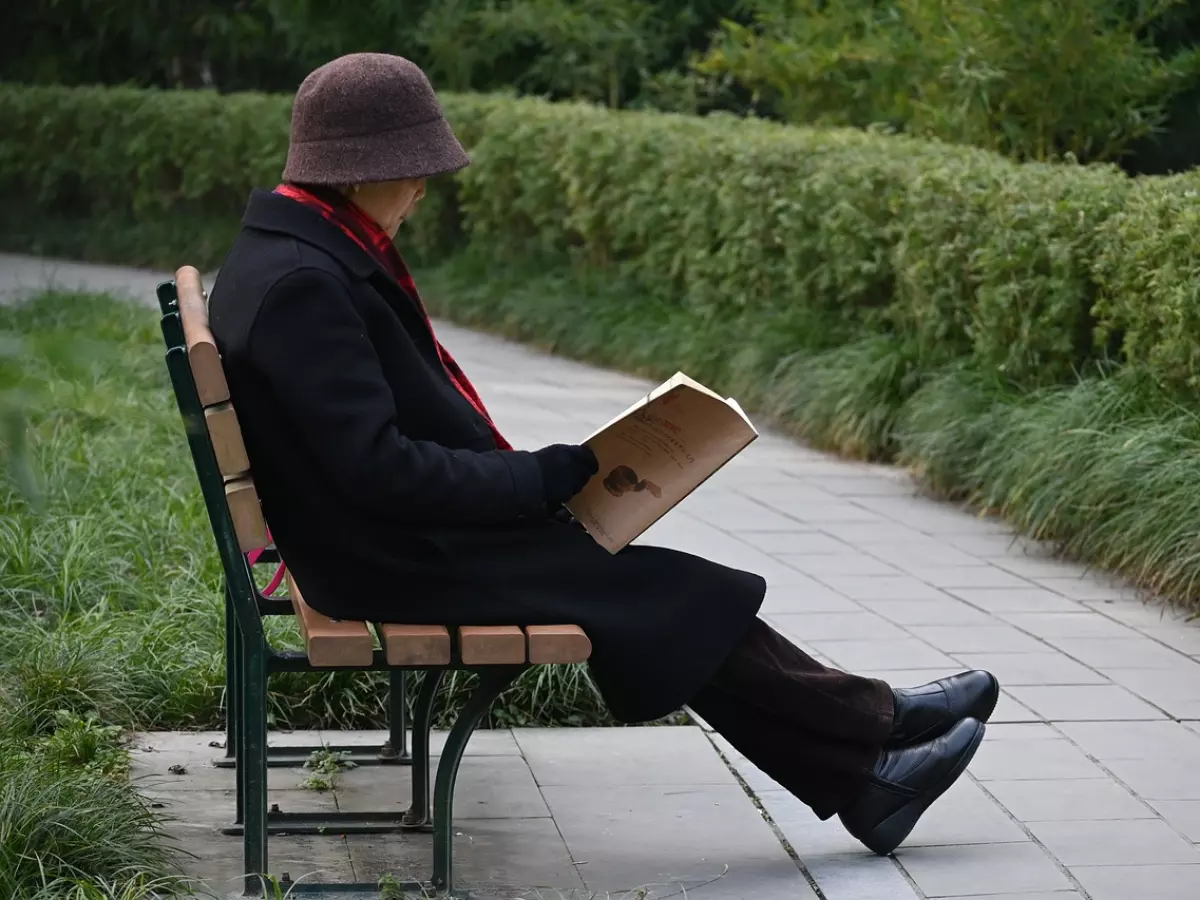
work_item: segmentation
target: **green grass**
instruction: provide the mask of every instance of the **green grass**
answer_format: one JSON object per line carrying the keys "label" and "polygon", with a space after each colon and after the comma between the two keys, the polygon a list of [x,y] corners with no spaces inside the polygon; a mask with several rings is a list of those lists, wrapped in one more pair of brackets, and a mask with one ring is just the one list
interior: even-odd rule
{"label": "green grass", "polygon": [[963,370],[950,372],[917,393],[906,412],[901,457],[938,490],[959,496],[1002,515],[1026,534],[1054,543],[1063,554],[1121,574],[1144,588],[1193,608],[1200,576],[1200,420],[1195,411],[1137,369],[1128,369],[1081,379],[1073,385],[1018,394]]}
{"label": "green grass", "polygon": [[0,824],[0,897],[24,900],[147,900],[189,892],[174,868],[178,848],[166,837],[159,818],[129,780],[131,762],[121,726],[105,725],[95,709],[81,714],[59,707],[51,697],[35,709],[33,700],[12,704],[12,678],[0,676]]}

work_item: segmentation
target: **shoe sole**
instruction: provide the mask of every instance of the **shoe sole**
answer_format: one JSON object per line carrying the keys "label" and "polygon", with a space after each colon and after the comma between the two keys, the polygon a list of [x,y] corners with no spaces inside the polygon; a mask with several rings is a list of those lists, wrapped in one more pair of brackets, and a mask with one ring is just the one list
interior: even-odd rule
{"label": "shoe sole", "polygon": [[926,810],[960,777],[972,760],[985,735],[986,725],[977,719],[976,730],[971,741],[951,770],[931,789],[885,819],[870,832],[869,839],[863,841],[868,849],[880,856],[888,856],[904,842]]}

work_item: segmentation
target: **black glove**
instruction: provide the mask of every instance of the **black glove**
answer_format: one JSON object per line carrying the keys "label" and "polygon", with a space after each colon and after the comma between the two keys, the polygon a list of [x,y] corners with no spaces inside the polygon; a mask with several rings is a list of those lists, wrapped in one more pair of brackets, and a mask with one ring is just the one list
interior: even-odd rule
{"label": "black glove", "polygon": [[564,507],[560,507],[552,513],[551,518],[562,524],[582,531],[586,531],[583,525]]}
{"label": "black glove", "polygon": [[542,478],[545,503],[548,511],[554,511],[579,493],[599,468],[597,460],[590,448],[582,445],[568,445],[556,444],[535,451],[533,455],[539,466]]}

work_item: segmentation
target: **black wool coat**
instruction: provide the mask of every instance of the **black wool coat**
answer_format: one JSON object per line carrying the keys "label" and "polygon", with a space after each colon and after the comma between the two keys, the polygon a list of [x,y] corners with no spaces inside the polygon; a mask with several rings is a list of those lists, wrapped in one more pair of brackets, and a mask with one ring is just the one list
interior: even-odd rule
{"label": "black wool coat", "polygon": [[677,551],[636,545],[612,556],[582,530],[551,518],[544,507],[540,469],[530,452],[498,450],[485,421],[456,389],[437,356],[434,340],[417,302],[357,244],[320,214],[286,197],[258,190],[250,198],[241,229],[211,291],[209,311],[265,513],[279,550],[314,608],[333,617],[416,624],[579,624],[593,640],[592,673],[614,716],[628,723],[658,718],[682,707],[711,676],[752,624],[766,592],[763,578]]}

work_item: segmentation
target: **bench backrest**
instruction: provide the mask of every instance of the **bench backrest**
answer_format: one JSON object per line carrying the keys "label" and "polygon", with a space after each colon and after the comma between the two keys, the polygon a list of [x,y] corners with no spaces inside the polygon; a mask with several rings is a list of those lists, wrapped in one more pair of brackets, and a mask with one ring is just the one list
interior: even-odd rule
{"label": "bench backrest", "polygon": [[249,461],[216,343],[209,327],[206,296],[198,270],[189,266],[179,269],[173,282],[158,286],[167,365],[175,395],[184,423],[191,452],[240,626],[261,632],[254,584],[245,554],[266,547],[270,541],[257,492],[251,477]]}

